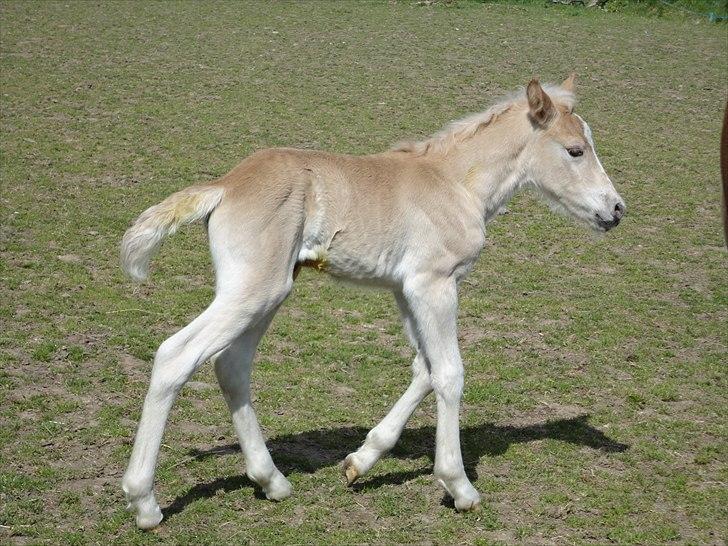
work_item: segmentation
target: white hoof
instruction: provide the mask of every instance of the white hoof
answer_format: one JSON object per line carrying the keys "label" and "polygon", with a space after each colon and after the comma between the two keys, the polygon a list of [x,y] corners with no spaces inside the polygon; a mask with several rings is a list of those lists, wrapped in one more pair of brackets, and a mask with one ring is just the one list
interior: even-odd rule
{"label": "white hoof", "polygon": [[163,517],[162,513],[150,488],[131,479],[126,477],[122,481],[122,486],[127,502],[127,509],[133,512],[136,516],[136,524],[141,529],[151,529],[159,525]]}
{"label": "white hoof", "polygon": [[293,488],[289,481],[279,472],[270,480],[267,486],[263,488],[263,490],[267,499],[275,501],[280,501],[292,495]]}
{"label": "white hoof", "polygon": [[480,496],[478,492],[466,478],[452,482],[448,485],[444,480],[438,479],[440,484],[453,499],[456,510],[460,512],[471,511],[477,511],[480,507]]}
{"label": "white hoof", "polygon": [[[136,523],[138,528],[146,530],[151,529],[159,525],[163,517],[162,513],[152,492],[146,496],[128,501],[127,509],[136,514]],[[129,499],[128,493],[126,498]]]}
{"label": "white hoof", "polygon": [[480,498],[478,494],[476,498],[464,498],[455,499],[455,507],[458,512],[477,511],[480,509]]}
{"label": "white hoof", "polygon": [[147,530],[157,527],[163,518],[162,512],[157,504],[152,511],[142,513],[141,511],[137,513],[136,522],[138,529]]}

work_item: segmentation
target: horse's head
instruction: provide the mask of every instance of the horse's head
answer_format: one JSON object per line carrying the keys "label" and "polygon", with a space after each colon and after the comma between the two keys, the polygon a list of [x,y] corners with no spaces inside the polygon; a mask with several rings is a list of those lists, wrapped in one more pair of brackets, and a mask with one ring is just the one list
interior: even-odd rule
{"label": "horse's head", "polygon": [[528,116],[533,129],[533,134],[525,151],[527,155],[527,177],[553,208],[587,224],[597,231],[607,231],[619,223],[625,212],[625,205],[602,166],[597,156],[590,128],[582,118],[573,112],[573,75],[559,87],[549,88],[548,94],[536,80],[532,80],[527,87]]}

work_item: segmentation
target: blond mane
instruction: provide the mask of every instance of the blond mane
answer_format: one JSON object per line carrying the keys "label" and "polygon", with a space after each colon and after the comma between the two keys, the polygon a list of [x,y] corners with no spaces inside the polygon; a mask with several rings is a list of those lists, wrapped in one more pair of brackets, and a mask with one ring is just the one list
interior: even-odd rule
{"label": "blond mane", "polygon": [[[469,139],[475,135],[483,128],[493,123],[500,116],[516,105],[524,103],[526,99],[525,88],[521,88],[514,93],[502,99],[483,112],[472,114],[458,120],[452,121],[442,129],[426,139],[419,141],[401,141],[392,146],[391,151],[409,153],[416,155],[424,155],[430,153],[438,153],[447,154],[452,147]],[[574,93],[557,85],[545,84],[543,88],[555,103],[566,108],[570,111],[574,109],[575,101]]]}

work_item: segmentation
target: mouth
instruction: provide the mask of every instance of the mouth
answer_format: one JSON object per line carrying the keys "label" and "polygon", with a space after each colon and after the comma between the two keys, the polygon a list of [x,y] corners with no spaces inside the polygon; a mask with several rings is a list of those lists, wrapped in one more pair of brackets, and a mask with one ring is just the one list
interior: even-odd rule
{"label": "mouth", "polygon": [[606,232],[615,227],[620,223],[620,218],[614,216],[612,220],[604,220],[599,214],[595,214],[595,220],[596,224],[599,230]]}
{"label": "mouth", "polygon": [[613,214],[609,220],[605,220],[600,214],[594,211],[602,209],[593,202],[581,202],[575,199],[561,196],[542,187],[536,186],[534,187],[541,195],[553,211],[572,218],[595,231],[595,232],[604,233],[617,226],[620,222],[624,208],[624,204],[620,204],[619,209],[620,214]]}

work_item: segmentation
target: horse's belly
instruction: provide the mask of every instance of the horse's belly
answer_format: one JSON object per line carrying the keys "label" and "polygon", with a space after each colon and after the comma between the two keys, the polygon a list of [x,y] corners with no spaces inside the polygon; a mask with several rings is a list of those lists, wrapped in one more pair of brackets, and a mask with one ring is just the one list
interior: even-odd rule
{"label": "horse's belly", "polygon": [[298,260],[299,264],[304,267],[310,267],[323,272],[329,273],[333,276],[368,285],[391,286],[395,281],[396,259],[391,251],[380,248],[369,248],[349,249],[337,244],[336,237],[329,248],[324,248],[320,245],[304,245],[299,253]]}

